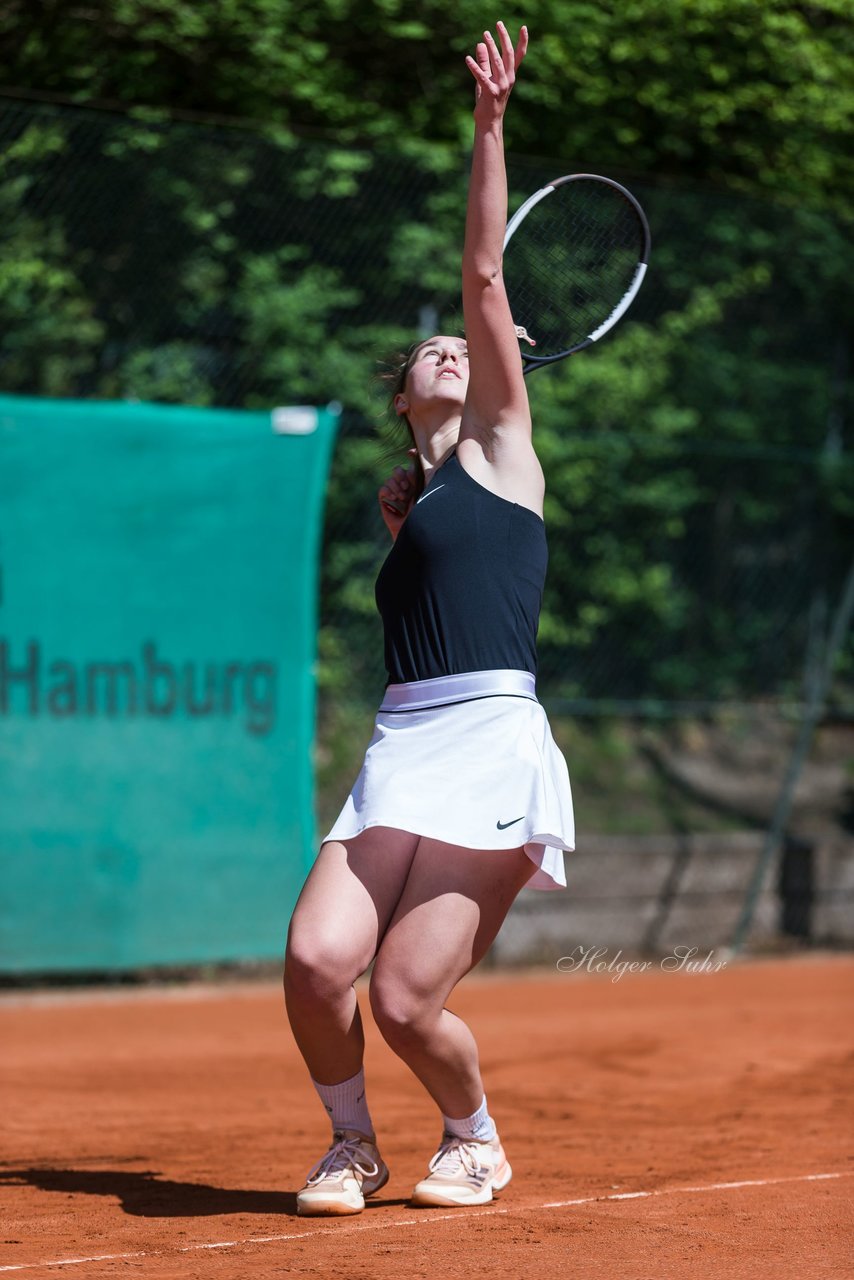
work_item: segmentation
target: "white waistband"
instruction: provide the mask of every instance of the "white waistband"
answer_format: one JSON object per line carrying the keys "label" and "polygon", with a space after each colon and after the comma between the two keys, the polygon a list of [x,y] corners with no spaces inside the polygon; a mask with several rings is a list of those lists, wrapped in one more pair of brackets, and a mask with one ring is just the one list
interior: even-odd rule
{"label": "white waistband", "polygon": [[489,696],[510,695],[536,700],[534,674],[511,669],[470,672],[399,684],[389,684],[379,711],[416,710]]}

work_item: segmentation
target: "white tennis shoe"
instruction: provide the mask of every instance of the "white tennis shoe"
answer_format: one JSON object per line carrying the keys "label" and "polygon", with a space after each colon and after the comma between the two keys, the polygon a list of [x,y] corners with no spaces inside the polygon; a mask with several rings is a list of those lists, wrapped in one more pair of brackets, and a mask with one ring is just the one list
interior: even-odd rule
{"label": "white tennis shoe", "polygon": [[296,1198],[298,1216],[356,1214],[365,1208],[365,1197],[379,1190],[388,1181],[389,1171],[379,1153],[375,1141],[356,1130],[335,1130],[332,1145],[307,1175],[305,1186],[298,1192]]}
{"label": "white tennis shoe", "polygon": [[512,1176],[512,1171],[498,1137],[486,1142],[459,1138],[445,1132],[438,1150],[429,1163],[429,1174],[415,1186],[411,1202],[416,1205],[443,1207],[487,1204],[506,1187]]}

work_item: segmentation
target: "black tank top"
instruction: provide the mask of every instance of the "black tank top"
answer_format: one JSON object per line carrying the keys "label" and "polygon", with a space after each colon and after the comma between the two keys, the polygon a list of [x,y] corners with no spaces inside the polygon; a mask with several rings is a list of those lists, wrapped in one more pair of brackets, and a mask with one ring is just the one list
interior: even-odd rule
{"label": "black tank top", "polygon": [[414,505],[380,571],[376,585],[376,600],[384,625],[386,666],[390,683],[403,683],[472,671],[507,669],[536,671],[536,637],[547,565],[547,547],[544,522],[531,510],[497,496],[472,479],[453,453],[431,478],[430,484]]}

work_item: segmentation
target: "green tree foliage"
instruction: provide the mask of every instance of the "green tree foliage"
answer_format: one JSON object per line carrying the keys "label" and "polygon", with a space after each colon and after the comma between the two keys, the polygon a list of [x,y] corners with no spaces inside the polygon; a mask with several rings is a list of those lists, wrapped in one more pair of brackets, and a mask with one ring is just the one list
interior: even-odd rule
{"label": "green tree foliage", "polygon": [[[514,148],[577,167],[606,164],[624,171],[667,173],[844,201],[851,188],[854,34],[848,0],[821,0],[808,4],[763,0],[624,0],[616,6],[580,0],[534,0],[503,15],[509,25],[525,20],[532,34],[532,51],[514,99],[512,126]],[[462,58],[492,15],[473,0],[427,0],[416,9],[400,0],[209,0],[95,0],[83,9],[44,0],[37,24],[27,0],[5,0],[0,13],[6,84],[110,103],[236,116],[295,130],[320,130],[346,142],[405,140],[412,146],[467,141],[471,82]]]}

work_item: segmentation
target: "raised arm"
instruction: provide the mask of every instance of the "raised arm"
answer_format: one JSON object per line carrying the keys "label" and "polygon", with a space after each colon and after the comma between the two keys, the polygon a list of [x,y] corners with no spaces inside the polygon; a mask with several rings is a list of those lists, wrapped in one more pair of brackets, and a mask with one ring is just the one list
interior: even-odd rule
{"label": "raised arm", "polygon": [[465,328],[469,354],[470,378],[460,440],[470,437],[479,440],[489,461],[498,463],[505,444],[515,452],[521,437],[530,442],[531,422],[518,343],[502,275],[502,254],[507,215],[507,192],[502,121],[518,68],[524,58],[528,42],[527,29],[522,26],[515,49],[503,22],[498,24],[500,49],[489,31],[477,46],[476,56],[465,59],[476,82],[475,128],[462,267],[462,287]]}

